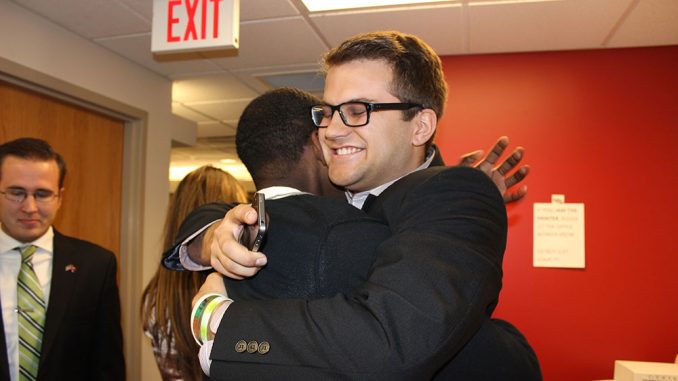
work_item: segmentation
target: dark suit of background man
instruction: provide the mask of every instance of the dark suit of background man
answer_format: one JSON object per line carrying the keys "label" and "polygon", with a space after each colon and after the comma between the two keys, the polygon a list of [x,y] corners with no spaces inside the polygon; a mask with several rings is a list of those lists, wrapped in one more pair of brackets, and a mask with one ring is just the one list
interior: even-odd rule
{"label": "dark suit of background man", "polygon": [[[63,184],[66,168],[62,157],[44,140],[29,138],[22,138],[0,145],[0,277],[2,313],[0,356],[0,380],[123,380],[125,375],[120,318],[120,304],[116,278],[116,261],[113,253],[89,242],[65,236],[54,229],[52,224],[60,206],[64,191]],[[19,357],[21,350],[19,314],[24,313],[18,305],[18,278],[22,262],[21,249],[31,245],[38,247],[30,260],[46,306],[42,338],[37,347],[37,375],[32,375],[22,368],[25,363]]]}

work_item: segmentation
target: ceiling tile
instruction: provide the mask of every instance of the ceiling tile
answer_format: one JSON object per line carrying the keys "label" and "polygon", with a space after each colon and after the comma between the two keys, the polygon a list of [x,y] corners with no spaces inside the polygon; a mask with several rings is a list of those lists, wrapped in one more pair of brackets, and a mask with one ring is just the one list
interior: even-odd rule
{"label": "ceiling tile", "polygon": [[212,122],[215,120],[209,118],[209,117],[198,112],[178,102],[172,102],[172,113],[182,117],[199,123],[202,122]]}
{"label": "ceiling tile", "polygon": [[172,155],[172,162],[176,162],[179,165],[188,165],[194,162],[201,162],[197,165],[204,165],[214,163],[219,163],[220,160],[229,159],[239,161],[234,149],[235,145],[234,140],[231,136],[227,138],[217,138],[219,139],[205,138],[199,139],[196,144],[201,150],[197,151],[189,147],[178,147],[172,148],[171,157]]}
{"label": "ceiling tile", "polygon": [[214,120],[220,121],[223,120],[238,120],[244,109],[253,98],[246,99],[225,101],[216,101],[197,103],[191,103],[184,105],[195,111],[208,116]]}
{"label": "ceiling tile", "polygon": [[510,52],[599,48],[627,7],[630,0],[597,0],[595,1],[548,1],[521,3],[502,3],[472,4],[468,6],[469,53]]}
{"label": "ceiling tile", "polygon": [[212,60],[225,69],[244,69],[256,67],[272,67],[296,64],[310,64],[317,63],[327,48],[316,35],[314,31],[302,17],[271,20],[259,22],[242,22],[240,29],[240,48],[238,56]]}
{"label": "ceiling tile", "polygon": [[232,74],[239,78],[244,83],[251,88],[256,90],[257,92],[262,93],[273,89],[274,87],[262,79],[262,77],[273,75],[290,74],[301,73],[306,74],[319,72],[320,66],[318,62],[315,62],[311,64],[289,65],[280,66],[273,68],[255,68],[232,70]]}
{"label": "ceiling tile", "polygon": [[205,123],[199,123],[197,128],[198,132],[197,134],[199,138],[214,137],[235,136],[236,130],[235,125],[231,124],[222,123],[214,122],[207,122]]}
{"label": "ceiling tile", "polygon": [[147,20],[152,22],[153,8],[153,1],[145,0],[119,0],[138,13]]}
{"label": "ceiling tile", "polygon": [[222,73],[217,75],[204,76],[181,80],[177,80],[173,82],[173,101],[180,102],[184,104],[192,106],[198,102],[216,102],[226,100],[234,100],[251,99],[258,95],[257,93],[244,85],[237,78],[230,74],[226,73]]}
{"label": "ceiling tile", "polygon": [[[459,54],[464,52],[464,30],[462,20],[462,7],[458,5],[443,5],[412,8],[408,9],[402,8],[387,10],[355,11],[315,14],[310,16],[312,21],[331,46],[335,46],[351,36],[356,34],[374,31],[396,29],[402,32],[414,34],[426,41],[439,55]],[[432,28],[432,25],[445,26]]]}
{"label": "ceiling tile", "polygon": [[95,40],[96,43],[161,75],[171,77],[182,75],[202,75],[221,71],[222,70],[209,61],[205,59],[164,62],[159,62],[154,59],[151,50],[151,36],[149,32],[144,34],[132,35],[123,37],[111,38],[107,38]]}
{"label": "ceiling tile", "polygon": [[14,0],[19,4],[86,38],[95,38],[125,34],[148,32],[151,28],[151,20],[145,19],[117,0],[98,0],[78,1],[72,6],[65,6],[63,1],[25,0]]}
{"label": "ceiling tile", "polygon": [[610,40],[608,46],[621,47],[663,45],[674,45],[678,44],[678,1],[674,0],[645,0],[637,2],[636,6]]}
{"label": "ceiling tile", "polygon": [[240,0],[240,20],[245,21],[293,16],[299,15],[299,13],[295,7],[291,4],[289,0],[279,0],[275,1],[267,0]]}

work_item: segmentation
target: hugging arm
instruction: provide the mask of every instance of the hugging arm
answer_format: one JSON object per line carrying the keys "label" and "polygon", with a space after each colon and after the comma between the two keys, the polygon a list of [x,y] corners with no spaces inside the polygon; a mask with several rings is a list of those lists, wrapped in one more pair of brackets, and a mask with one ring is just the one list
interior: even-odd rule
{"label": "hugging arm", "polygon": [[[228,374],[232,376],[265,377],[278,367],[284,366],[287,371],[294,370],[297,375],[347,375],[353,378],[380,379],[429,378],[469,340],[494,308],[501,285],[501,263],[506,237],[506,219],[503,201],[493,184],[479,171],[467,168],[438,168],[431,177],[416,181],[413,189],[401,197],[395,197],[386,218],[394,234],[378,246],[374,263],[367,280],[350,294],[312,300],[237,301],[230,306],[221,323],[212,350],[212,374]],[[240,340],[266,341],[271,349],[264,355],[239,353],[233,349]],[[348,235],[338,243],[349,241],[352,232],[342,232]]]}
{"label": "hugging arm", "polygon": [[203,242],[206,241],[209,246],[210,239],[205,240],[204,234],[210,225],[222,219],[227,212],[235,206],[235,204],[225,203],[211,203],[202,206],[191,212],[182,223],[177,234],[177,238],[174,245],[166,250],[163,255],[162,262],[163,266],[171,270],[182,271],[187,269],[181,261],[182,250],[189,248],[183,244],[189,242],[193,246],[191,251],[196,255],[192,260],[197,264],[207,265],[205,257],[209,263],[209,253],[203,252]]}

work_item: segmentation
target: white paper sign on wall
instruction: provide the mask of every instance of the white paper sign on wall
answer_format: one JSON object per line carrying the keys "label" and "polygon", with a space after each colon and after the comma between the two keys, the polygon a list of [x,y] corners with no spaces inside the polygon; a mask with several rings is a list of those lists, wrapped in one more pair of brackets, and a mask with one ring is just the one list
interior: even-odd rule
{"label": "white paper sign on wall", "polygon": [[552,195],[552,203],[535,203],[533,211],[533,267],[585,268],[584,203],[564,203],[564,195]]}

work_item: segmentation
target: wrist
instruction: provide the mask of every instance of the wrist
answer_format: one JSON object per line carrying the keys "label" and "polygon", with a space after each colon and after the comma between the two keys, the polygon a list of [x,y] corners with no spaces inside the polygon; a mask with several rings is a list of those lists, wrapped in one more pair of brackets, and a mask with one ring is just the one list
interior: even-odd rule
{"label": "wrist", "polygon": [[202,238],[201,247],[201,256],[202,260],[206,263],[211,263],[213,247],[213,244],[215,240],[215,232],[220,222],[218,222],[211,225],[204,233]]}
{"label": "wrist", "polygon": [[219,321],[223,315],[224,307],[222,312],[217,315],[215,313],[220,307],[229,305],[233,300],[220,294],[210,293],[201,297],[194,305],[191,314],[191,328],[193,337],[198,345],[203,345],[207,340],[212,340],[216,332],[216,328],[218,328],[218,324],[215,325],[213,319],[217,316]]}

